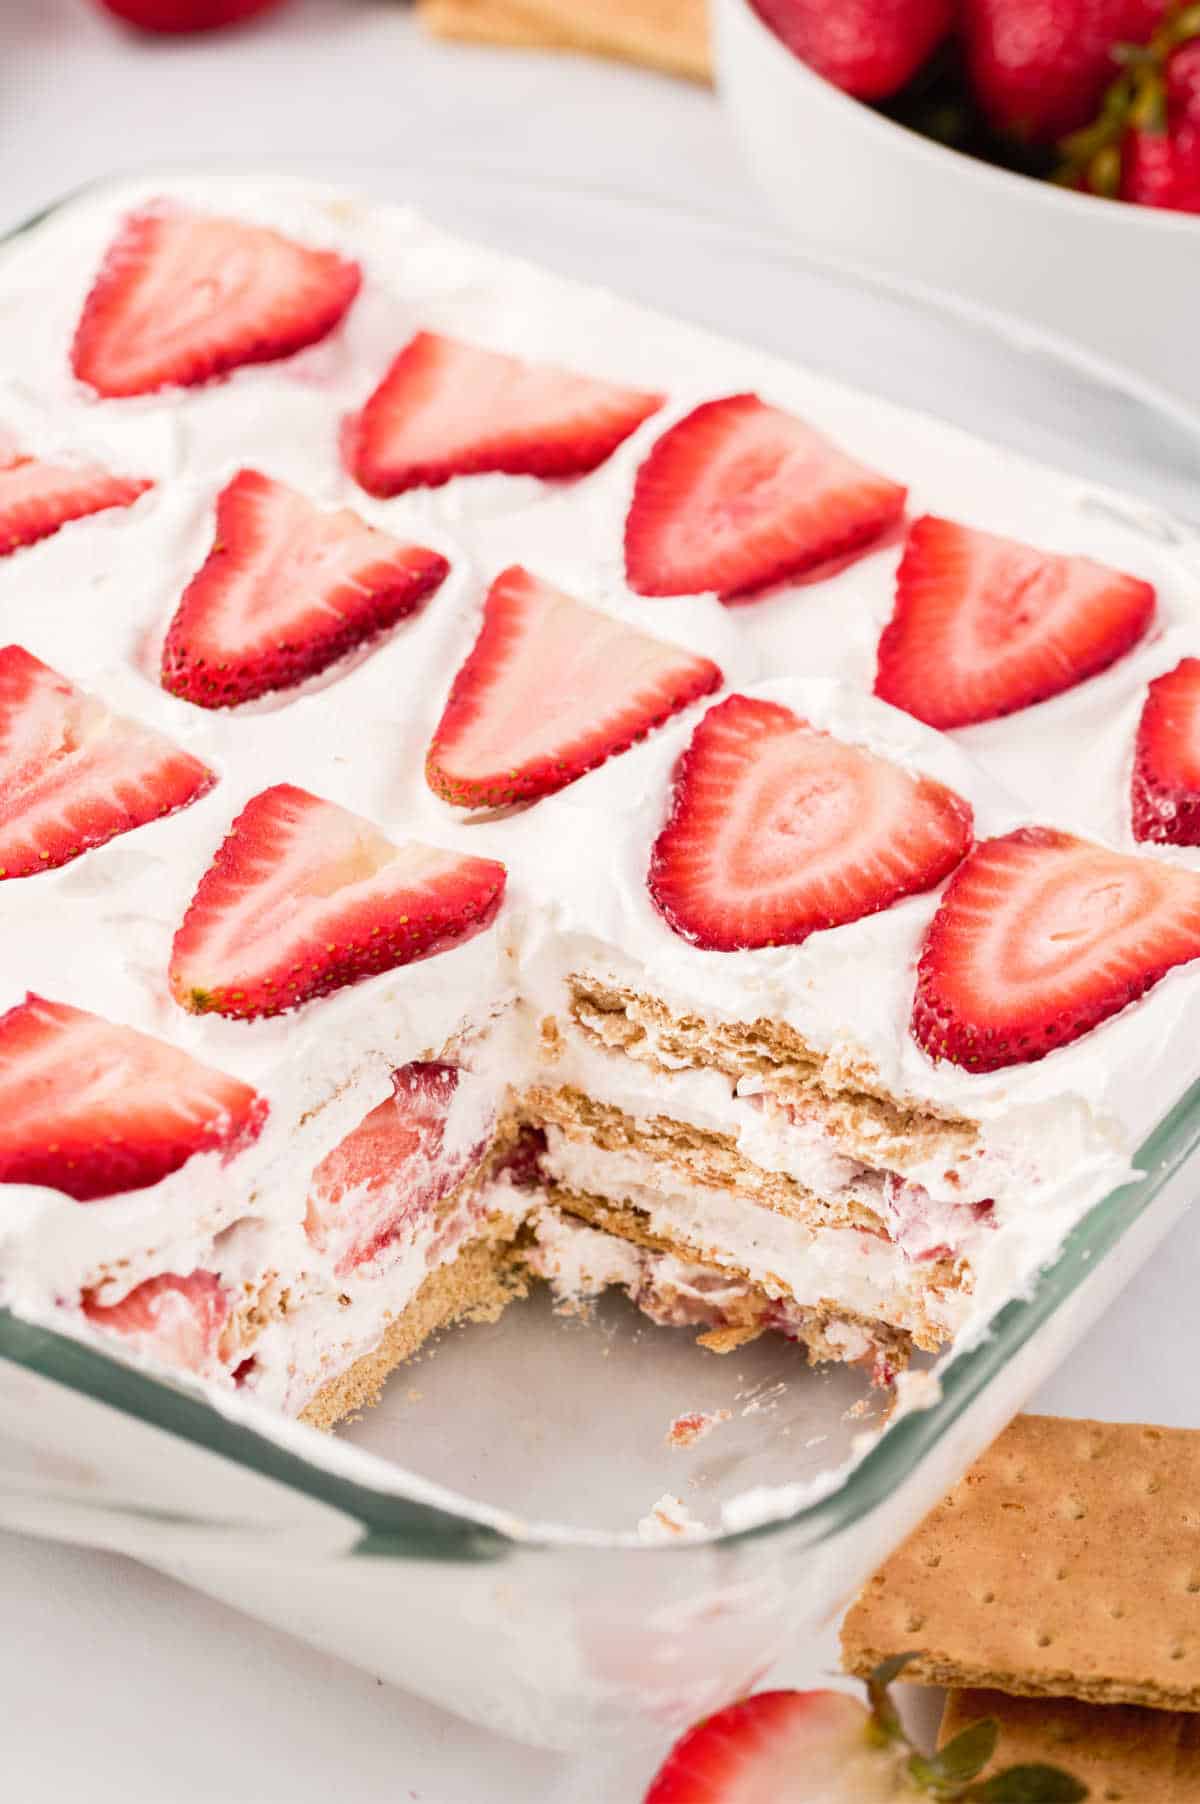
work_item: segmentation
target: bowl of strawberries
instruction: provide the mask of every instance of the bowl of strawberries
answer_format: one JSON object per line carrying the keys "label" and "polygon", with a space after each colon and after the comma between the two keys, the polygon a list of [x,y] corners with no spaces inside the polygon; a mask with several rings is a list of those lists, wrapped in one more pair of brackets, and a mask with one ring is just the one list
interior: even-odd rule
{"label": "bowl of strawberries", "polygon": [[824,254],[1048,326],[1076,344],[1147,376],[1178,400],[1200,407],[1200,360],[1194,349],[1195,294],[1200,272],[1200,4],[1192,0],[822,0],[713,0],[718,79],[743,147],[783,221]]}

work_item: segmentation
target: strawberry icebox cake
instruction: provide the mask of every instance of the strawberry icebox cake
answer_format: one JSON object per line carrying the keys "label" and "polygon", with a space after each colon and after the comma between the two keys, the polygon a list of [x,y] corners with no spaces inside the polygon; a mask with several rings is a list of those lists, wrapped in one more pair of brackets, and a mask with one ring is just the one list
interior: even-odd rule
{"label": "strawberry icebox cake", "polygon": [[0,1299],[15,1314],[327,1427],[375,1396],[389,1371],[450,1321],[491,1316],[544,1281],[567,1308],[617,1286],[655,1323],[689,1329],[719,1353],[767,1331],[891,1384],[912,1353],[964,1345],[1054,1257],[1070,1227],[1135,1169],[1139,1142],[1200,1069],[1194,1025],[1200,974],[1200,569],[1132,504],[767,356],[446,236],[415,215],[312,185],[268,179],[130,184],[74,202],[10,242],[0,260]]}

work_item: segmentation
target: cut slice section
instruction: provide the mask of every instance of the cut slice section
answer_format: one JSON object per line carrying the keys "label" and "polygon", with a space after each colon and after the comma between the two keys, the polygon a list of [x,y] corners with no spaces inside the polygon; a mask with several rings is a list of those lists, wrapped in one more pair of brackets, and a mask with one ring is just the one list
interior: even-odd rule
{"label": "cut slice section", "polygon": [[426,760],[429,787],[449,802],[464,808],[501,807],[551,794],[628,747],[690,703],[721,686],[722,675],[715,663],[644,633],[575,600],[516,565],[499,575],[487,596],[479,639],[456,677]]}
{"label": "cut slice section", "polygon": [[481,1133],[447,1137],[447,1126],[459,1091],[460,1069],[448,1063],[417,1061],[393,1072],[394,1094],[376,1108],[319,1164],[313,1174],[305,1225],[310,1244],[333,1259],[335,1274],[344,1277],[373,1261],[417,1226],[457,1187],[483,1156],[490,1138],[491,1121]]}
{"label": "cut slice section", "polygon": [[865,548],[901,517],[907,490],[855,461],[806,423],[749,393],[703,403],[659,438],[638,472],[625,530],[625,556],[629,584],[642,595],[659,596],[713,592],[728,601]]}
{"label": "cut slice section", "polygon": [[362,277],[358,264],[329,251],[315,250],[259,225],[200,213],[162,199],[131,215],[111,246],[83,308],[74,339],[72,361],[75,375],[106,398],[147,394],[169,386],[199,384],[241,365],[284,358],[322,338],[338,324],[357,294]]}
{"label": "cut slice section", "polygon": [[844,925],[937,885],[959,864],[972,842],[972,808],[944,785],[817,730],[783,705],[735,694],[708,710],[678,765],[668,821],[653,847],[648,882],[654,904],[674,931],[705,949],[724,951],[801,943],[813,932]]}
{"label": "cut slice section", "polygon": [[55,534],[64,524],[110,509],[129,506],[154,485],[150,481],[114,475],[96,463],[58,464],[18,454],[0,439],[0,556]]}
{"label": "cut slice section", "polygon": [[400,543],[367,524],[348,508],[324,514],[299,492],[252,469],[242,469],[218,496],[215,542],[206,561],[187,587],[167,634],[162,656],[162,683],[171,692],[206,708],[228,707],[295,684],[326,669],[356,647],[386,631],[411,612],[444,580],[450,565],[437,552]]}
{"label": "cut slice section", "polygon": [[186,1275],[168,1273],[143,1281],[112,1306],[100,1304],[94,1292],[85,1292],[80,1304],[87,1320],[101,1331],[118,1335],[138,1352],[191,1372],[204,1372],[216,1361],[221,1332],[230,1314],[230,1298],[213,1273],[198,1269]]}
{"label": "cut slice section", "polygon": [[267,1103],[250,1086],[204,1064],[170,1044],[76,1008],[33,995],[0,1017],[0,1182],[49,1186],[83,1203],[154,1185],[199,1152],[219,1151],[229,1158],[258,1136],[267,1115]]}
{"label": "cut slice section", "polygon": [[25,877],[61,866],[86,850],[179,810],[208,792],[217,781],[213,771],[164,736],[136,722],[117,716],[16,644],[0,649],[0,879]]}
{"label": "cut slice section", "polygon": [[1151,682],[1137,731],[1132,783],[1132,822],[1134,838],[1141,841],[1190,846],[1200,845],[1200,658],[1186,657],[1171,671]]}
{"label": "cut slice section", "polygon": [[278,784],[253,798],[237,819],[200,884],[175,937],[170,970],[171,991],[181,1006],[195,1013],[210,1011],[244,1019],[277,1014],[334,990],[444,950],[483,931],[499,910],[507,875],[502,864],[409,841],[393,845],[373,823],[295,786]]}
{"label": "cut slice section", "polygon": [[912,1022],[913,1036],[930,1056],[979,1072],[1033,1061],[1077,1039],[1140,998],[1171,969],[1200,956],[1200,875],[1136,855],[1122,854],[1048,827],[1026,827],[980,844],[955,874],[929,927],[920,961]]}
{"label": "cut slice section", "polygon": [[428,332],[420,332],[398,356],[350,429],[349,446],[352,474],[370,494],[387,497],[418,486],[439,486],[456,476],[495,472],[552,477],[576,476],[597,468],[663,402],[664,396],[624,388],[547,364],[535,364]]}
{"label": "cut slice section", "polygon": [[1090,560],[1046,552],[931,515],[913,522],[898,573],[895,610],[879,641],[875,694],[926,723],[945,730],[1003,716],[1059,694],[1108,667],[1137,643],[1147,630],[1154,614],[1155,592],[1150,584]]}

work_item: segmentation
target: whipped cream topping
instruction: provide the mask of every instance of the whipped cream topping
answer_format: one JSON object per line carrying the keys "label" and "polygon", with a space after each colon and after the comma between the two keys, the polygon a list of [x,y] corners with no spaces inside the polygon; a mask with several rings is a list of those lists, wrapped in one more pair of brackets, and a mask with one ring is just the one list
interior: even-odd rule
{"label": "whipped cream topping", "polygon": [[[981,1121],[990,1171],[970,1180],[997,1208],[969,1323],[977,1327],[1054,1252],[1070,1224],[1129,1171],[1137,1142],[1200,1066],[1187,1024],[1200,970],[1174,972],[1145,1001],[1039,1064],[978,1077],[930,1062],[906,1033],[917,951],[937,897],[919,897],[790,949],[707,954],[670,931],[645,891],[647,853],[663,817],[672,766],[704,704],[557,797],[510,819],[463,821],[424,785],[423,756],[454,672],[474,640],[488,582],[517,561],[584,601],[716,659],[730,685],[781,699],[815,724],[942,779],[972,801],[981,836],[1035,818],[1128,846],[1128,762],[1145,682],[1200,645],[1200,559],[1138,507],[776,359],[446,236],[407,209],[380,207],[307,182],[175,179],[124,184],[71,204],[0,253],[0,432],[28,454],[95,461],[155,483],[132,507],[81,521],[0,563],[0,629],[110,706],[170,735],[218,772],[218,785],[194,806],[38,877],[1,885],[0,1009],[34,989],[160,1036],[256,1085],[271,1107],[263,1135],[231,1161],[201,1155],[153,1189],[87,1206],[34,1187],[6,1186],[0,1200],[0,1298],[36,1314],[100,1281],[116,1292],[151,1271],[204,1263],[221,1231],[247,1218],[265,1224],[260,1266],[313,1259],[299,1229],[311,1170],[389,1091],[391,1069],[454,1044],[496,1094],[531,1067],[537,1020],[562,1011],[564,978],[590,970],[722,1019],[782,1019],[816,1046],[866,1063],[893,1095]],[[801,415],[863,461],[910,485],[910,506],[1129,569],[1157,585],[1159,621],[1143,647],[1082,688],[1014,716],[944,738],[870,697],[876,639],[890,612],[898,544],[885,545],[823,581],[792,583],[737,609],[705,596],[648,601],[625,588],[621,534],[636,466],[659,433],[703,399],[748,388]],[[502,858],[510,870],[509,899],[496,925],[466,946],[346,990],[282,1019],[244,1023],[183,1014],[165,984],[172,934],[228,825],[252,793],[286,780],[373,819],[388,833]],[[314,681],[231,712],[209,714],[165,693],[157,681],[160,642],[183,588],[210,549],[217,492],[244,465],[283,479],[326,508],[347,505],[400,540],[427,544],[450,559],[450,577],[418,615]],[[257,221],[361,260],[365,287],[341,328],[310,350],[205,388],[102,402],[73,380],[68,353],[76,318],[104,251],[129,209],[166,192],[183,203]],[[418,327],[670,395],[666,404],[593,476],[561,485],[496,475],[376,501],[344,472],[338,431]]]}

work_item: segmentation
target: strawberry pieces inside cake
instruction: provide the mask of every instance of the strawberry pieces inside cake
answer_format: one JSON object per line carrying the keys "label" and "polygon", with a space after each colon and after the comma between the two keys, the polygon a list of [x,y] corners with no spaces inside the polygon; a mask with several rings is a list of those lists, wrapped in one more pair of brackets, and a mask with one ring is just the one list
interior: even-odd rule
{"label": "strawberry pieces inside cake", "polygon": [[0,450],[0,553],[0,593],[0,970],[0,1305],[128,1356],[331,1427],[444,1323],[493,1315],[538,1280],[569,1304],[611,1288],[718,1354],[766,1332],[891,1385],[914,1351],[963,1347],[1056,1255],[1068,1230],[1133,1171],[1140,1142],[1199,1069],[1190,1029],[1200,981],[1200,613],[1188,571],[1119,509],[1091,510],[1055,475],[773,360],[446,238],[419,220],[301,184],[191,184],[92,197],[28,232],[0,256],[10,355],[0,350],[0,417],[48,455]]}

